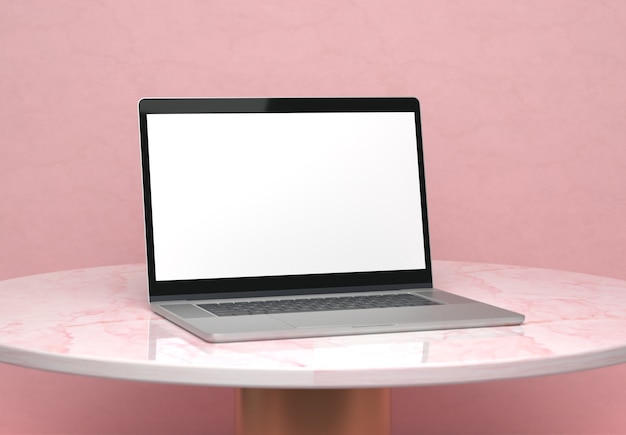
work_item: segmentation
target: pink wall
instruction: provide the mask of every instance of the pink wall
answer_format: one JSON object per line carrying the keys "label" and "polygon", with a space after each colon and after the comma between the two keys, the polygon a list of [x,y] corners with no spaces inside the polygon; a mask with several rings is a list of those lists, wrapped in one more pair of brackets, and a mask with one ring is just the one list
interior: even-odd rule
{"label": "pink wall", "polygon": [[[526,0],[426,1],[422,0],[210,1],[105,0],[97,2],[73,0],[0,0],[0,279],[53,270],[144,261],[136,102],[141,96],[259,96],[414,95],[421,99],[434,258],[510,263],[573,270],[626,279],[626,233],[623,222],[626,211],[626,1]],[[227,433],[232,430],[232,391],[90,379],[0,365],[0,433]],[[413,434],[421,428],[430,433],[626,433],[626,365],[592,371],[533,379],[394,391],[394,435]]]}

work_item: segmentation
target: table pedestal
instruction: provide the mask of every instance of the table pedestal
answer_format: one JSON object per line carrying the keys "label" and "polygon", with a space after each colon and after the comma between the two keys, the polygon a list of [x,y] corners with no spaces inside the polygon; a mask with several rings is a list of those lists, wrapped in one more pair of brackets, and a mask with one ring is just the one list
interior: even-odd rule
{"label": "table pedestal", "polygon": [[391,431],[390,389],[269,389],[243,388],[237,390],[236,425],[238,435],[320,435],[389,435]]}

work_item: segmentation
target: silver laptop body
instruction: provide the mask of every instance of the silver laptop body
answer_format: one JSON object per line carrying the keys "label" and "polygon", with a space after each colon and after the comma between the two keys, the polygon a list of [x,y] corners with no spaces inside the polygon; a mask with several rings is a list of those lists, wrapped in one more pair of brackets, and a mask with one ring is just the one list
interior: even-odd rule
{"label": "silver laptop body", "polygon": [[149,296],[153,311],[208,341],[220,342],[509,325],[521,323],[525,316],[433,288],[429,242],[419,106],[416,98],[296,98],[160,99],[152,98],[139,101]]}

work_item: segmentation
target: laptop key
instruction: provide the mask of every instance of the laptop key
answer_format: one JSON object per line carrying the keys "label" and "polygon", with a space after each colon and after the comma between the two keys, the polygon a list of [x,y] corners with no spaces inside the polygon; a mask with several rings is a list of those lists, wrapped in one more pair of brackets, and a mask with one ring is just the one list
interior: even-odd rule
{"label": "laptop key", "polygon": [[412,294],[404,294],[359,296],[275,300],[271,300],[248,302],[237,302],[217,303],[197,304],[201,308],[206,310],[217,316],[231,316],[308,312],[361,309],[435,305],[440,303]]}

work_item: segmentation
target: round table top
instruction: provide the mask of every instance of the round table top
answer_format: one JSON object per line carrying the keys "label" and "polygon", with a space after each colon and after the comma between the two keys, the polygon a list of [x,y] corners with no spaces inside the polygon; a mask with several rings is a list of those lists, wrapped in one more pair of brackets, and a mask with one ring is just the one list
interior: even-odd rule
{"label": "round table top", "polygon": [[526,322],[520,326],[461,329],[214,344],[205,342],[152,312],[148,303],[145,265],[126,265],[65,271],[0,281],[0,361],[40,369],[111,378],[215,386],[285,388],[345,388],[432,385],[512,378],[568,372],[626,362],[626,281],[576,273],[505,265],[437,261],[433,263],[435,285],[444,290],[525,314]]}

